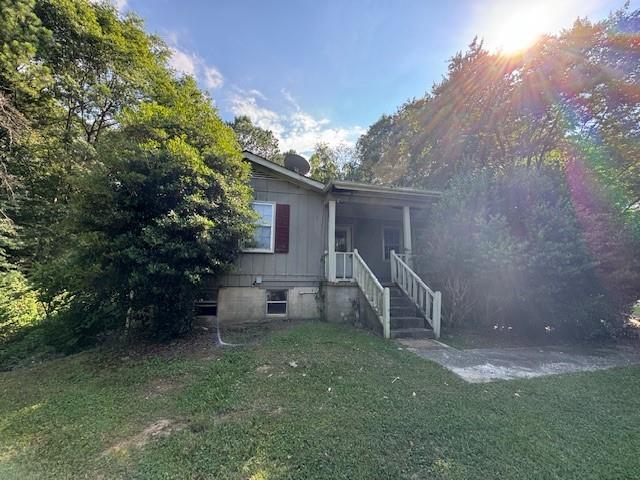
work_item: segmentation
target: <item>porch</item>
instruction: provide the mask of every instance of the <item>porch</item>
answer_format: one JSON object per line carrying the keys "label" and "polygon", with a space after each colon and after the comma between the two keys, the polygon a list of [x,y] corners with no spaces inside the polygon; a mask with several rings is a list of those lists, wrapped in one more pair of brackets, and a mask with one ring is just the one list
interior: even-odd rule
{"label": "porch", "polygon": [[[411,211],[410,206],[398,207],[383,205],[374,206],[355,202],[336,202],[335,207],[334,257],[335,261],[335,278],[329,280],[338,282],[345,281],[353,281],[353,259],[354,251],[358,251],[375,276],[383,283],[389,283],[391,279],[391,259],[390,254],[392,250],[405,257],[411,254],[414,233],[411,216],[417,216],[417,210]],[[331,223],[331,213],[329,215]]]}
{"label": "porch", "polygon": [[327,235],[325,257],[325,275],[329,285],[349,284],[357,285],[382,325],[385,338],[397,336],[433,335],[439,337],[441,293],[432,291],[413,270],[411,261],[412,251],[418,232],[427,227],[422,220],[424,210],[432,205],[437,193],[409,189],[377,187],[346,182],[333,182],[327,197]]}

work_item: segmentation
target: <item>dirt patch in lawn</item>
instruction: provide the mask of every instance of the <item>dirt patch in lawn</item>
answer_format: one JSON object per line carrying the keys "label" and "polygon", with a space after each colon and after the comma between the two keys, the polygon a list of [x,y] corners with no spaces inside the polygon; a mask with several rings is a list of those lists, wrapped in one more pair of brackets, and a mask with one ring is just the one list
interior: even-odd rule
{"label": "dirt patch in lawn", "polygon": [[117,456],[125,454],[133,448],[139,448],[154,440],[167,437],[175,432],[185,428],[185,423],[170,419],[160,419],[147,426],[143,431],[132,437],[122,440],[106,450],[103,454]]}
{"label": "dirt patch in lawn", "polygon": [[143,394],[145,399],[150,399],[155,398],[182,388],[187,382],[188,376],[175,379],[165,378],[161,378],[154,381],[145,387]]}
{"label": "dirt patch in lawn", "polygon": [[267,374],[271,372],[273,368],[271,365],[266,364],[264,365],[258,366],[255,371],[257,372],[255,373],[266,374]]}

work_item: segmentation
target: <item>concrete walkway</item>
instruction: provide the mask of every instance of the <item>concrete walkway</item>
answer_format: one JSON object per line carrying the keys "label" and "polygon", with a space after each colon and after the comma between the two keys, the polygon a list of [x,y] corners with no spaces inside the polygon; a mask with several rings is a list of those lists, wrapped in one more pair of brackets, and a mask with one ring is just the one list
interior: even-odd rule
{"label": "concrete walkway", "polygon": [[510,348],[490,348],[459,350],[433,340],[402,339],[397,341],[404,347],[422,357],[436,362],[455,373],[468,382],[473,383],[480,383],[521,378],[530,378],[548,375],[605,369],[620,366],[640,364],[640,351],[630,347],[600,348],[589,350],[576,347],[532,347]]}

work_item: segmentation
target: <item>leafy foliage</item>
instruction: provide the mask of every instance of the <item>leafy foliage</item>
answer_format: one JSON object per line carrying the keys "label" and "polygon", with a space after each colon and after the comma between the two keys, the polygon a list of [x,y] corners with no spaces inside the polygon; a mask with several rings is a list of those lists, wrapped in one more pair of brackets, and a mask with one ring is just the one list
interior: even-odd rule
{"label": "leafy foliage", "polygon": [[44,316],[43,308],[38,299],[37,294],[31,287],[26,278],[18,272],[13,271],[4,275],[0,280],[0,343],[9,339],[22,329],[32,326],[41,321]]}
{"label": "leafy foliage", "polygon": [[[205,276],[221,274],[236,257],[241,239],[250,234],[251,216],[249,205],[248,169],[237,150],[233,132],[221,122],[208,100],[197,88],[191,78],[173,84],[160,103],[149,102],[125,113],[119,130],[111,134],[97,147],[102,163],[81,178],[78,197],[73,204],[72,237],[74,247],[60,259],[65,276],[60,283],[70,294],[70,318],[83,339],[110,328],[141,329],[162,338],[189,331],[194,301]],[[53,290],[50,295],[59,295],[61,291]]]}
{"label": "leafy foliage", "polygon": [[591,336],[605,333],[620,320],[597,274],[596,265],[575,215],[568,189],[551,173],[532,170],[520,167],[503,174],[475,173],[458,177],[450,186],[428,220],[430,226],[423,241],[423,270],[443,291],[446,317],[449,325],[461,324],[510,327],[526,333],[544,334],[545,328],[559,331],[568,336]]}
{"label": "leafy foliage", "polygon": [[310,174],[312,178],[325,183],[335,180],[356,180],[358,177],[358,166],[355,162],[353,149],[346,145],[340,145],[332,147],[329,144],[321,142],[315,145],[314,151],[309,160],[311,168]]}
{"label": "leafy foliage", "polygon": [[381,182],[442,188],[457,173],[482,168],[496,169],[514,165],[563,167],[568,152],[576,147],[576,139],[594,141],[605,151],[608,168],[619,173],[631,203],[638,198],[637,181],[637,165],[639,137],[638,116],[640,64],[636,45],[640,22],[640,11],[629,12],[623,9],[604,21],[594,24],[578,19],[573,28],[556,37],[547,37],[522,55],[511,57],[490,53],[475,39],[466,51],[451,58],[447,76],[424,97],[403,104],[394,115],[381,117],[358,142],[358,158],[364,175]]}
{"label": "leafy foliage", "polygon": [[478,40],[472,41],[467,52],[452,57],[447,76],[422,98],[406,102],[395,114],[381,117],[358,142],[356,178],[404,186],[449,189],[429,224],[441,237],[433,238],[422,253],[438,271],[443,287],[448,293],[451,320],[471,322],[471,312],[478,321],[528,322],[579,327],[585,335],[601,331],[602,319],[610,326],[619,324],[640,295],[640,263],[635,252],[640,251],[639,165],[640,59],[637,46],[640,29],[640,11],[629,11],[627,6],[600,23],[577,20],[572,28],[554,37],[545,37],[523,54],[510,57],[488,52]]}
{"label": "leafy foliage", "polygon": [[310,158],[309,161],[311,168],[310,176],[316,180],[326,183],[338,177],[339,175],[339,167],[333,152],[327,143],[320,143],[315,146],[314,152]]}
{"label": "leafy foliage", "polygon": [[8,175],[14,180],[11,217],[20,227],[22,235],[22,251],[16,261],[29,269],[45,264],[58,254],[58,247],[65,243],[63,223],[69,214],[69,202],[74,193],[73,178],[91,168],[96,161],[96,145],[104,133],[117,127],[117,117],[125,107],[131,108],[148,98],[170,78],[170,72],[164,65],[167,50],[158,39],[145,33],[140,20],[132,16],[120,18],[114,8],[105,3],[91,3],[80,0],[52,0],[22,1],[3,6],[9,52],[0,57],[0,73],[5,97],[16,111],[25,118],[31,131],[18,142],[3,142]]}
{"label": "leafy foliage", "polygon": [[[67,349],[93,341],[107,330],[145,331],[161,338],[189,330],[193,298],[205,275],[220,275],[237,254],[239,239],[247,234],[250,222],[248,176],[232,131],[220,120],[208,97],[198,90],[193,79],[176,80],[167,64],[169,50],[160,39],[145,32],[141,20],[132,14],[123,17],[108,3],[82,0],[0,0],[0,178],[3,188],[0,192],[0,268],[20,272],[22,280],[36,287],[23,290],[43,301],[52,329],[42,329],[43,335],[56,335],[55,343]],[[9,287],[1,286],[6,295],[12,295]]]}
{"label": "leafy foliage", "polygon": [[233,121],[228,124],[234,131],[238,141],[243,150],[247,150],[274,162],[282,164],[283,157],[279,149],[278,140],[275,136],[272,131],[264,129],[254,124],[248,116],[237,116]]}

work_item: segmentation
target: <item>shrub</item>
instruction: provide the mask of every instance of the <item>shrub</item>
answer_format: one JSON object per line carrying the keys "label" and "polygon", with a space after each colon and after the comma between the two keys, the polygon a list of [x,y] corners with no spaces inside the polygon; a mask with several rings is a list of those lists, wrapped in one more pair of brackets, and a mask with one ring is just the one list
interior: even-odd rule
{"label": "shrub", "polygon": [[37,292],[31,289],[27,279],[18,271],[3,272],[0,282],[0,343],[3,343],[17,334],[20,330],[38,323],[43,319],[44,315],[42,304],[38,301]]}
{"label": "shrub", "polygon": [[587,337],[606,333],[606,329],[620,321],[596,273],[597,262],[589,252],[566,186],[554,176],[538,169],[516,168],[504,173],[492,174],[483,171],[460,176],[453,180],[427,221],[430,226],[421,242],[419,265],[430,282],[443,291],[444,324],[474,326],[507,325],[522,332],[545,332],[545,327],[558,330],[562,335]]}
{"label": "shrub", "polygon": [[244,163],[231,129],[220,120],[207,97],[198,90],[193,79],[177,80],[164,97],[163,103],[148,102],[123,117],[121,129],[105,138],[99,147],[100,162],[84,175],[78,186],[79,192],[72,204],[74,213],[70,228],[70,248],[40,272],[49,298],[66,291],[66,301],[60,314],[68,328],[67,343],[80,345],[97,340],[105,331],[114,330],[145,335],[163,339],[184,333],[190,329],[195,296],[206,276],[223,274],[238,254],[241,240],[251,233],[252,215],[250,207],[249,168]]}

